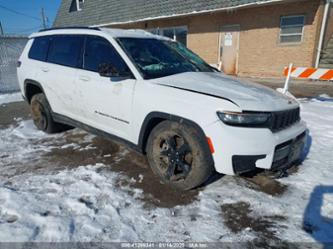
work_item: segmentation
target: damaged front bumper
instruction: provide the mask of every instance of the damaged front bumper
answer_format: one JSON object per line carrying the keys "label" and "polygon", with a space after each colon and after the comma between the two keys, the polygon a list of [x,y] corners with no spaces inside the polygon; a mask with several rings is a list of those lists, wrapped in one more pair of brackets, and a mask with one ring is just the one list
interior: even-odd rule
{"label": "damaged front bumper", "polygon": [[255,128],[233,127],[225,125],[221,122],[215,123],[205,129],[205,133],[211,138],[216,152],[213,155],[216,171],[220,173],[231,175],[239,174],[251,171],[258,168],[275,171],[288,167],[300,158],[306,142],[307,133],[306,132],[306,125],[304,121],[300,121],[278,132],[273,132],[268,129],[262,128]]}

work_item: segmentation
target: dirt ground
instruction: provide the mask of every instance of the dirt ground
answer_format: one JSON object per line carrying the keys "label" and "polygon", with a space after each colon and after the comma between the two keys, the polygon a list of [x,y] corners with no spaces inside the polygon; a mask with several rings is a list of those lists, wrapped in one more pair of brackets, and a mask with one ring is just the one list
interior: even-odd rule
{"label": "dirt ground", "polygon": [[[320,95],[325,94],[333,97],[333,81],[321,81],[309,80],[291,79],[289,85],[289,91],[295,96],[299,98],[308,97],[316,97]],[[279,88],[283,88],[285,83],[285,78],[276,78],[272,79],[268,78],[244,78],[246,79],[266,86],[275,89]]]}
{"label": "dirt ground", "polygon": [[[183,193],[172,189],[167,186],[162,184],[149,168],[145,157],[137,153],[126,148],[122,145],[100,137],[93,137],[92,142],[86,142],[86,137],[91,135],[81,130],[75,129],[75,132],[71,131],[67,131],[61,138],[50,141],[39,140],[38,143],[47,144],[53,148],[37,158],[32,157],[30,161],[23,164],[19,159],[15,161],[10,160],[6,161],[7,155],[0,151],[0,159],[2,166],[5,170],[0,170],[0,179],[4,180],[6,186],[10,186],[12,177],[22,174],[31,174],[56,173],[62,170],[74,168],[84,165],[100,163],[107,165],[99,170],[103,171],[115,171],[127,176],[118,182],[119,187],[130,184],[134,187],[142,190],[144,194],[142,199],[145,203],[146,208],[162,207],[167,208],[172,208],[179,205],[188,205],[196,200],[201,189],[205,188],[205,186]],[[221,215],[225,219],[225,224],[232,232],[237,233],[251,227],[258,235],[260,241],[275,239],[274,231],[276,227],[274,221],[280,221],[286,218],[282,216],[255,218],[251,217],[251,203],[241,202],[235,204],[225,205],[221,206]],[[234,177],[238,184],[247,188],[254,189],[272,196],[278,196],[283,194],[287,190],[287,186],[280,183],[271,177],[263,174],[241,177]],[[29,108],[26,102],[16,102],[0,106],[0,129],[4,129],[10,126],[16,126],[20,121],[30,119]],[[214,174],[206,184],[216,181],[228,176]],[[80,148],[73,149],[70,145],[74,143],[78,144]],[[195,215],[190,220],[196,221]],[[132,183],[130,179],[136,179]],[[31,140],[33,144],[36,141]],[[235,217],[241,217],[236,220]]]}

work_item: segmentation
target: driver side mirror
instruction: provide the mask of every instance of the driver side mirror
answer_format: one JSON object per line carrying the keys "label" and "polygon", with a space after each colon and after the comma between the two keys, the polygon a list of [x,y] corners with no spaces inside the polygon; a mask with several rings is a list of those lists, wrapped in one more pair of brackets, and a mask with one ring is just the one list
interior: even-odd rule
{"label": "driver side mirror", "polygon": [[98,72],[100,76],[105,77],[115,77],[120,76],[118,71],[114,66],[109,63],[101,63],[103,64],[99,64],[98,68]]}
{"label": "driver side mirror", "polygon": [[129,71],[120,71],[115,67],[112,64],[108,63],[103,63],[98,66],[98,72],[100,76],[105,77],[111,78],[114,77],[120,77],[129,78],[133,78],[133,76],[131,72]]}

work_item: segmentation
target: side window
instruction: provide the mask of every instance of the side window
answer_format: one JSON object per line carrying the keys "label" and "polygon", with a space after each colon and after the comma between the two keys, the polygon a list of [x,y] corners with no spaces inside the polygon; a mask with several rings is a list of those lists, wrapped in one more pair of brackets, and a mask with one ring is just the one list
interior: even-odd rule
{"label": "side window", "polygon": [[47,61],[51,63],[72,67],[76,67],[80,66],[81,62],[81,55],[83,43],[83,37],[81,36],[53,36],[49,52]]}
{"label": "side window", "polygon": [[34,39],[33,43],[29,52],[28,57],[31,59],[42,61],[46,61],[50,38],[48,37],[38,37]]}
{"label": "side window", "polygon": [[98,72],[98,69],[101,64],[107,64],[111,65],[116,68],[119,73],[124,72],[128,73],[131,71],[118,53],[110,43],[110,42],[105,39],[100,37],[88,36],[86,39],[86,44],[85,48],[83,68],[90,71]]}
{"label": "side window", "polygon": [[303,36],[305,17],[306,16],[300,15],[298,16],[283,16],[281,17],[280,26],[280,43],[298,43],[302,42]]}

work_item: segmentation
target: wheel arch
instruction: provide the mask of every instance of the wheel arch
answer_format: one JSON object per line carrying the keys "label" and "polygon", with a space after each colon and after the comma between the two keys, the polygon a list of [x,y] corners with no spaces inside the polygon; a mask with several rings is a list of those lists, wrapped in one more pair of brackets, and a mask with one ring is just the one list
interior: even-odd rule
{"label": "wheel arch", "polygon": [[26,99],[26,101],[30,104],[32,97],[36,94],[40,93],[44,93],[44,90],[40,83],[34,80],[30,79],[26,79],[24,82],[24,95]]}
{"label": "wheel arch", "polygon": [[[138,145],[140,150],[144,153],[146,153],[146,147],[149,135],[156,125],[166,120],[180,123],[184,123],[192,126],[200,133],[200,137],[204,140],[204,144],[208,145],[207,146],[207,149],[209,149],[209,146],[207,141],[206,136],[202,128],[195,122],[186,118],[181,117],[176,115],[160,112],[152,112],[147,115],[142,124],[139,136],[139,141]],[[213,160],[213,157],[210,158]]]}

